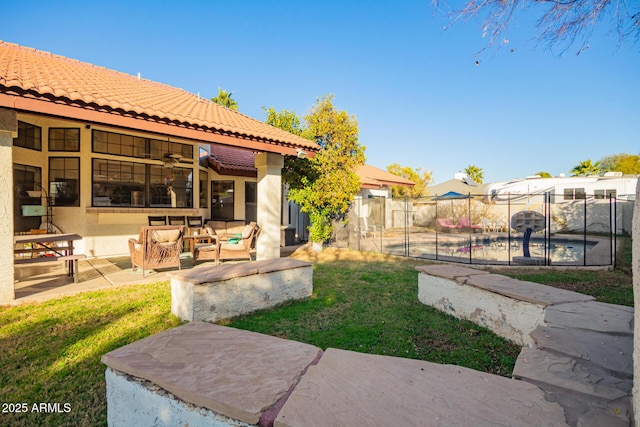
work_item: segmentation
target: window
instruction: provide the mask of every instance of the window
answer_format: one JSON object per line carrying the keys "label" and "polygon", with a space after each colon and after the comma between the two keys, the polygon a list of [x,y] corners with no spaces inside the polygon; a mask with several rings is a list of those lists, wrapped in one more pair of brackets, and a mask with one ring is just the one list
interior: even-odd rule
{"label": "window", "polygon": [[584,188],[565,188],[564,191],[564,200],[581,200],[586,199],[586,193]]}
{"label": "window", "polygon": [[203,167],[208,167],[209,151],[204,148],[200,147],[199,150],[199,165]]}
{"label": "window", "polygon": [[54,205],[59,206],[80,206],[79,201],[80,158],[76,157],[51,157],[49,160],[49,195]]}
{"label": "window", "polygon": [[92,151],[96,153],[116,155],[144,159],[162,160],[169,154],[177,155],[185,159],[193,160],[193,146],[174,142],[151,139],[97,130],[93,130],[92,137]]}
{"label": "window", "polygon": [[80,151],[80,129],[76,128],[49,128],[49,151],[71,151],[76,152]]}
{"label": "window", "polygon": [[245,182],[245,220],[248,222],[252,221],[257,222],[257,182]]}
{"label": "window", "polygon": [[29,192],[41,190],[41,168],[18,164],[13,164],[13,182],[15,190],[14,201],[14,232],[20,233],[39,228],[42,221],[42,217],[26,216],[22,216],[22,205],[46,205],[46,201],[44,198],[44,193],[39,194],[29,193]]}
{"label": "window", "polygon": [[17,164],[13,164],[13,170],[15,194],[14,197],[18,198],[29,197],[28,191],[41,191],[41,168]]}
{"label": "window", "polygon": [[234,181],[212,181],[211,186],[211,215],[214,220],[234,220]]}
{"label": "window", "polygon": [[158,165],[102,159],[93,159],[92,172],[92,206],[153,207],[161,207],[165,208],[178,207],[193,208],[192,183],[192,169],[178,167],[168,168]]}
{"label": "window", "polygon": [[617,197],[617,191],[614,189],[610,190],[594,190],[594,198],[597,199],[613,199]]}
{"label": "window", "polygon": [[18,137],[13,140],[13,145],[21,147],[41,151],[41,128],[37,126],[29,124],[24,122],[18,121]]}
{"label": "window", "polygon": [[200,190],[199,197],[199,208],[207,208],[208,200],[209,199],[208,194],[208,189],[209,185],[208,180],[208,172],[200,170],[199,173],[199,186]]}

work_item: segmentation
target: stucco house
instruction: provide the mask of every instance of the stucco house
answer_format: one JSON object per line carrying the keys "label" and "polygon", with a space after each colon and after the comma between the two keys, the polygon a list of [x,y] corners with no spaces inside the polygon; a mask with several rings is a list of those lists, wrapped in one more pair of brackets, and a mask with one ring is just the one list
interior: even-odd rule
{"label": "stucco house", "polygon": [[[153,214],[256,220],[261,229],[257,247],[257,259],[279,257],[282,199],[281,172],[284,155],[313,155],[320,148],[314,143],[180,89],[145,79],[38,50],[0,41],[0,172],[4,183],[0,192],[0,251],[13,254],[13,236],[37,227],[48,218],[24,207],[50,204],[53,224],[65,233],[77,233],[83,237],[76,245],[76,251],[98,257],[127,253],[127,239],[136,235]],[[5,256],[0,259],[0,303],[8,303],[14,300],[13,256]],[[240,165],[231,171],[217,164],[216,154],[222,151],[230,158],[246,152],[253,165]],[[237,171],[250,166],[253,171],[248,175]]]}

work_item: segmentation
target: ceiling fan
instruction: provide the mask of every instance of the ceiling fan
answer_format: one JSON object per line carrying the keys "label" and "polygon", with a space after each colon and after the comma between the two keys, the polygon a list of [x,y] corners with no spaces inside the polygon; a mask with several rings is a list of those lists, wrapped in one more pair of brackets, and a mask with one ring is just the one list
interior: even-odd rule
{"label": "ceiling fan", "polygon": [[189,164],[193,162],[192,161],[184,158],[181,155],[172,153],[165,153],[162,159],[165,168],[172,168],[177,164],[181,163],[185,163]]}

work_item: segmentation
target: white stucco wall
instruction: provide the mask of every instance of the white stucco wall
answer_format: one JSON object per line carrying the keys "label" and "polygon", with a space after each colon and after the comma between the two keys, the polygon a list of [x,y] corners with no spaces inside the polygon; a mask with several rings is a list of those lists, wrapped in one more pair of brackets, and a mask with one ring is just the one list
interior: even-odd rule
{"label": "white stucco wall", "polygon": [[280,258],[281,217],[282,197],[282,190],[281,171],[284,165],[284,156],[272,153],[260,153],[255,155],[255,165],[258,170],[257,198],[258,206],[258,215],[257,222],[261,232],[258,236],[256,248],[256,260]]}
{"label": "white stucco wall", "polygon": [[[0,254],[13,254],[13,237],[14,231],[13,222],[13,202],[14,198],[13,183],[13,160],[12,151],[13,139],[17,134],[17,126],[16,111],[0,107]],[[15,300],[14,283],[13,255],[0,257],[0,304],[10,304]]]}
{"label": "white stucco wall", "polygon": [[178,399],[170,393],[147,381],[141,380],[107,368],[105,373],[107,396],[107,422],[110,427],[129,426],[169,426],[212,427],[249,427],[250,425],[216,413],[208,409],[193,405]]}
{"label": "white stucco wall", "polygon": [[514,299],[481,289],[477,287],[461,284],[456,281],[420,273],[419,278],[418,298],[422,303],[431,306],[460,319],[470,320],[491,330],[498,335],[520,345],[533,346],[533,340],[530,334],[536,327],[544,323],[544,306]]}
{"label": "white stucco wall", "polygon": [[[632,266],[634,298],[634,308],[635,306],[634,318],[637,318],[640,313],[640,185],[637,189],[633,220],[632,237],[633,237]],[[640,378],[640,321],[634,321],[634,351],[633,355],[634,369],[634,378]],[[633,410],[635,421],[635,426],[640,427],[640,381],[635,380],[632,392]]]}

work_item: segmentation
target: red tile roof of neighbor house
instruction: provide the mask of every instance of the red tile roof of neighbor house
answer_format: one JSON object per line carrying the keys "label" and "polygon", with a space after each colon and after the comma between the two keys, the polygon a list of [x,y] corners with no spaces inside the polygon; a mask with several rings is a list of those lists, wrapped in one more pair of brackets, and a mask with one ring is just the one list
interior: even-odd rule
{"label": "red tile roof of neighbor house", "polygon": [[394,186],[402,186],[411,187],[416,186],[414,182],[378,168],[365,164],[364,164],[358,169],[357,173],[360,178],[362,188],[379,188],[385,185]]}
{"label": "red tile roof of neighbor house", "polygon": [[258,151],[269,151],[295,155],[298,149],[313,152],[320,149],[315,143],[224,107],[181,89],[50,53],[6,42],[0,41],[0,107],[14,108],[19,111],[51,115],[94,123],[112,125],[136,130],[156,132],[166,135],[206,142],[240,146]]}

